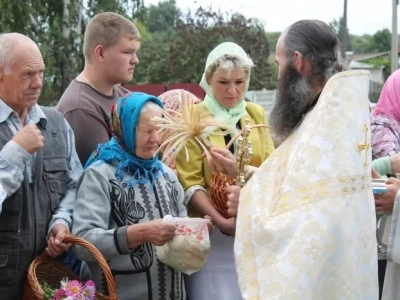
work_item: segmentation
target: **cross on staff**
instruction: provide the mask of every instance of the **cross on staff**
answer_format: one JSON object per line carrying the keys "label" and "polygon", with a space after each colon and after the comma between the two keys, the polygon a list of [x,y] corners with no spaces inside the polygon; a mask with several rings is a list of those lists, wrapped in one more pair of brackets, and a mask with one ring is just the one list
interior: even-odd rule
{"label": "cross on staff", "polygon": [[245,183],[244,174],[244,170],[245,166],[249,164],[253,155],[252,150],[252,142],[247,140],[251,130],[250,121],[246,118],[242,136],[239,139],[236,151],[237,170],[237,174],[236,185],[243,187]]}
{"label": "cross on staff", "polygon": [[368,127],[365,123],[364,127],[365,141],[362,145],[362,143],[359,143],[357,149],[358,147],[358,152],[360,153],[363,151],[365,151],[365,159],[364,166],[367,167],[368,165],[368,150],[369,150],[371,146],[369,142],[368,144]]}

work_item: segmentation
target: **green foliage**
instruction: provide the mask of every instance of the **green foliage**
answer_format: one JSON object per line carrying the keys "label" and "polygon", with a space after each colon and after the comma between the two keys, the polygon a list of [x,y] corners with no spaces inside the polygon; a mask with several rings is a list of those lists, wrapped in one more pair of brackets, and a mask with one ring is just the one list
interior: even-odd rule
{"label": "green foliage", "polygon": [[279,68],[275,61],[275,58],[270,58],[269,60],[269,64],[271,76],[266,80],[266,84],[265,88],[268,90],[273,90],[277,89],[278,85],[278,74]]}
{"label": "green foliage", "polygon": [[134,21],[134,23],[140,33],[142,42],[145,41],[145,42],[152,39],[152,35],[151,34],[148,30],[145,24],[141,21]]}
{"label": "green foliage", "polygon": [[149,32],[152,33],[165,31],[176,27],[180,21],[181,13],[180,9],[176,5],[176,0],[165,0],[160,2],[156,5],[150,5],[147,9],[146,18],[146,22]]}
{"label": "green foliage", "polygon": [[352,51],[354,51],[354,53],[367,53],[372,52],[373,46],[373,39],[371,35],[367,35],[359,36],[350,35],[349,38],[349,43],[351,47]]}
{"label": "green foliage", "polygon": [[362,60],[363,63],[366,63],[371,65],[375,67],[376,68],[384,67],[383,71],[384,73],[385,80],[390,76],[391,72],[391,63],[390,56],[388,55],[386,56],[381,56],[370,58],[371,59]]}
{"label": "green foliage", "polygon": [[372,36],[374,44],[374,47],[375,51],[380,52],[390,51],[391,47],[391,33],[388,29],[384,29],[377,32]]}
{"label": "green foliage", "polygon": [[371,82],[370,86],[369,97],[369,98],[371,102],[375,103],[378,101],[381,91],[383,87],[383,84],[376,82]]}
{"label": "green foliage", "polygon": [[96,14],[103,12],[112,12],[120,14],[130,19],[144,21],[146,11],[144,5],[144,0],[88,0],[88,17],[91,18]]}
{"label": "green foliage", "polygon": [[45,282],[44,282],[42,286],[43,292],[44,290],[43,300],[48,300],[55,297],[55,293],[57,289],[52,287]]}
{"label": "green foliage", "polygon": [[269,48],[271,52],[275,52],[277,42],[281,34],[281,32],[266,32],[266,34],[269,44]]}
{"label": "green foliage", "polygon": [[[40,101],[42,105],[54,105],[70,82],[84,67],[82,48],[84,29],[89,21],[96,13],[110,11],[123,15],[135,22],[142,36],[141,49],[138,54],[140,63],[135,70],[133,83],[144,83],[199,82],[204,71],[205,62],[209,52],[220,43],[226,41],[234,41],[244,48],[256,65],[252,73],[250,89],[276,89],[278,68],[273,59],[269,61],[270,50],[274,51],[280,32],[264,32],[264,26],[256,20],[247,18],[239,14],[230,14],[203,8],[184,16],[176,4],[176,0],[166,0],[146,8],[143,0],[15,0],[12,1],[0,1],[0,32],[20,32],[32,38],[40,46],[46,66],[45,82]],[[384,28],[373,35],[348,36],[347,49],[358,53],[390,51],[390,31]],[[382,57],[369,62],[375,66],[385,65],[385,77],[390,73],[390,63]],[[338,34],[340,30],[340,21],[333,20],[331,25]]]}
{"label": "green foliage", "polygon": [[338,35],[340,30],[339,27],[340,21],[336,20],[338,19],[333,19],[329,24],[329,25],[335,33],[337,35]]}
{"label": "green foliage", "polygon": [[44,105],[52,105],[56,104],[63,92],[75,76],[83,69],[84,63],[82,52],[83,35],[85,26],[95,13],[106,11],[113,11],[138,21],[144,18],[144,0],[30,0],[15,0],[11,1],[0,1],[0,32],[18,32],[26,35],[33,39],[40,47],[46,67],[43,91],[39,102]]}
{"label": "green foliage", "polygon": [[[383,67],[383,71],[385,79],[386,80],[390,76],[391,72],[391,65],[390,56],[388,55],[386,56],[379,56],[367,59],[361,61],[362,63],[366,63],[371,65],[375,68],[378,68]],[[371,103],[372,102],[376,102],[378,101],[383,84],[376,82],[371,82],[369,95]]]}
{"label": "green foliage", "polygon": [[82,65],[80,55],[79,38],[81,34],[82,17],[80,2],[79,0],[62,1],[40,0],[31,0],[27,1],[0,1],[1,20],[0,29],[1,32],[19,32],[32,38],[40,47],[46,65],[45,82],[41,98],[41,103],[45,105],[50,105],[55,103],[72,78],[74,73],[74,68]]}
{"label": "green foliage", "polygon": [[136,67],[132,82],[136,84],[153,83],[167,83],[167,81],[164,81],[167,76],[166,67],[168,63],[169,40],[170,40],[173,34],[173,31],[166,32],[156,33],[152,35],[152,39],[149,41],[143,41],[141,44],[141,48],[138,54],[139,59],[139,63]]}
{"label": "green foliage", "polygon": [[[346,40],[346,51],[350,51],[351,49],[351,45],[349,41],[350,39],[349,30],[347,29],[345,30],[344,27],[345,27],[343,18],[341,16],[339,20],[335,19],[330,22],[329,25],[331,27],[338,37],[340,45],[341,43],[342,45],[344,41],[344,37]],[[345,37],[343,36],[344,32],[345,31],[346,32],[346,36]]]}
{"label": "green foliage", "polygon": [[[365,34],[361,36],[352,35],[347,31],[347,51],[352,51],[355,53],[364,53],[381,52],[390,51],[391,47],[391,32],[387,29],[383,29],[378,31],[374,35]],[[343,18],[338,19],[340,20],[334,19],[329,24],[339,38],[339,42],[342,42],[343,38],[339,35],[343,30]]]}
{"label": "green foliage", "polygon": [[173,82],[198,83],[204,71],[207,56],[212,49],[222,42],[227,41],[232,41],[242,46],[253,60],[256,66],[252,74],[250,89],[260,89],[265,88],[271,75],[268,61],[269,51],[268,40],[262,25],[255,20],[246,18],[239,14],[230,15],[199,8],[195,13],[189,12],[174,29],[170,27],[167,31],[155,32],[151,41],[142,44],[142,48],[139,56],[140,62],[134,77],[134,82],[169,83]]}
{"label": "green foliage", "polygon": [[383,52],[390,51],[391,47],[391,32],[387,29],[382,29],[384,30],[377,31],[374,35],[370,35],[366,34],[361,36],[350,35],[349,38],[350,49],[356,53],[364,53]]}

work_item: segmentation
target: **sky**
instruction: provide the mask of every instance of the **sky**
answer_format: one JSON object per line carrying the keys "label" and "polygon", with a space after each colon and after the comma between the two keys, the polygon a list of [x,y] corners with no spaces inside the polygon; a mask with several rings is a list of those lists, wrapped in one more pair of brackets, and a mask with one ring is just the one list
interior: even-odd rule
{"label": "sky", "polygon": [[[265,31],[282,31],[288,26],[298,20],[305,19],[319,19],[328,23],[335,19],[339,19],[343,13],[343,0],[176,0],[177,5],[181,10],[194,9],[200,6],[210,6],[211,2],[213,8],[220,8],[224,11],[240,12],[246,17],[260,19],[265,25]],[[377,31],[382,29],[387,28],[391,31],[392,23],[392,0],[348,0],[348,26],[350,34],[360,35],[367,34],[373,34]],[[156,4],[161,0],[145,0],[145,5]]]}

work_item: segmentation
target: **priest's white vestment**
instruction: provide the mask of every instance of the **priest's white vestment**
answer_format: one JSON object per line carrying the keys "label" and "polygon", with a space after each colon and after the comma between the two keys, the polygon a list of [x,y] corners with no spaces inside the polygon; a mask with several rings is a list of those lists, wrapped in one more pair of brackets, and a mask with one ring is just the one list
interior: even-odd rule
{"label": "priest's white vestment", "polygon": [[309,112],[298,127],[272,154],[255,173],[241,192],[234,249],[241,292],[244,299],[254,300],[261,299],[318,299],[378,299],[377,252],[375,211],[371,183],[370,119],[368,93],[370,77],[368,71],[346,71],[335,75],[327,82],[314,109]]}

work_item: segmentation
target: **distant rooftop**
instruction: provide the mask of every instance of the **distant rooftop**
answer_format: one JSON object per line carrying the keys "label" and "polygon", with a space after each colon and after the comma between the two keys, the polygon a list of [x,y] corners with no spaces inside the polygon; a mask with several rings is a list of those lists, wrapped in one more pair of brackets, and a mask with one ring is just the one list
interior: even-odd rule
{"label": "distant rooftop", "polygon": [[346,56],[346,60],[348,61],[351,60],[356,61],[360,61],[376,57],[388,55],[391,53],[388,51],[384,52],[366,53],[347,54]]}
{"label": "distant rooftop", "polygon": [[[378,68],[370,64],[364,63],[355,60],[351,60],[348,66],[351,69],[375,69]],[[380,68],[384,68],[382,65]]]}

